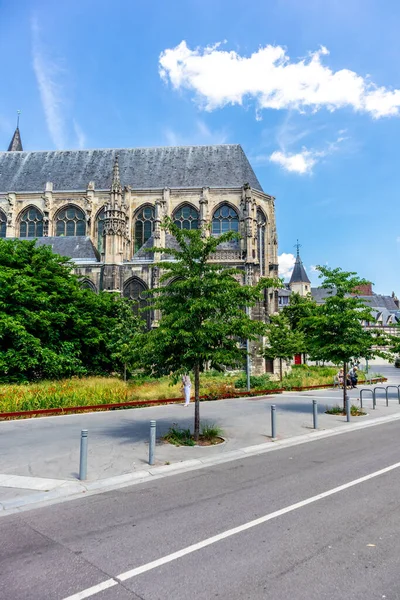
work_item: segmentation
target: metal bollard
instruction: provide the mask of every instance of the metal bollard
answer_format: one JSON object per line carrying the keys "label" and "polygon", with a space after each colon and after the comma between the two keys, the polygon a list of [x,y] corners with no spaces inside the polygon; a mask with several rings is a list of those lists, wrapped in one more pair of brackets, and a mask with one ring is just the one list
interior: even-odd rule
{"label": "metal bollard", "polygon": [[151,420],[150,423],[150,432],[149,453],[149,463],[150,465],[154,465],[155,448],[156,440],[156,420]]}
{"label": "metal bollard", "polygon": [[80,453],[80,457],[79,476],[79,480],[86,480],[87,476],[87,463],[88,441],[88,430],[81,430]]}
{"label": "metal bollard", "polygon": [[346,418],[347,422],[350,422],[351,409],[350,400],[349,396],[346,393]]}
{"label": "metal bollard", "polygon": [[314,399],[313,402],[313,428],[316,429],[318,428],[318,409],[317,400]]}
{"label": "metal bollard", "polygon": [[271,405],[271,437],[272,439],[276,439],[276,407],[275,405]]}

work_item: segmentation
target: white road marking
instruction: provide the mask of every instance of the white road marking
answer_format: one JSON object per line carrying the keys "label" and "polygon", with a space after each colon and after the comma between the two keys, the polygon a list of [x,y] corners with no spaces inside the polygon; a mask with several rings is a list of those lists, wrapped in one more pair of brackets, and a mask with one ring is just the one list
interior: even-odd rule
{"label": "white road marking", "polygon": [[263,516],[194,544],[180,550],[143,565],[117,575],[114,579],[110,579],[97,586],[92,587],[72,596],[62,600],[80,600],[91,596],[116,584],[116,580],[122,582],[171,562],[223,540],[272,520],[286,514],[353,487],[394,470],[400,467],[400,462],[392,465],[319,494]]}
{"label": "white road marking", "polygon": [[82,600],[114,586],[118,584],[117,580],[110,579],[101,583],[82,591],[75,594],[63,600]]}

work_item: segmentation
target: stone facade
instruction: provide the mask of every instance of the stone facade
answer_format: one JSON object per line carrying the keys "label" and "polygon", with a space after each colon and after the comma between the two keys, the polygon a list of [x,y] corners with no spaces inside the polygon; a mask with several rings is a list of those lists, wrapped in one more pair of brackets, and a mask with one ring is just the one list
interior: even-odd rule
{"label": "stone facade", "polygon": [[[172,170],[170,176],[165,176],[165,187],[133,187],[126,176],[121,178],[119,151],[115,151],[107,166],[111,184],[108,189],[97,189],[94,179],[87,179],[85,189],[61,190],[58,182],[50,176],[41,189],[17,189],[18,183],[8,171],[8,185],[14,184],[16,189],[6,189],[2,176],[1,161],[4,155],[41,154],[16,152],[0,153],[0,237],[25,238],[39,238],[42,243],[50,242],[55,252],[63,253],[57,245],[65,242],[67,238],[90,241],[93,249],[92,256],[86,249],[81,256],[78,251],[72,258],[77,273],[84,277],[84,284],[96,291],[103,290],[116,291],[145,305],[144,291],[158,284],[160,268],[154,264],[162,259],[160,254],[146,252],[146,247],[172,247],[175,240],[160,226],[163,218],[167,215],[184,228],[211,225],[210,236],[230,229],[239,231],[242,240],[222,245],[213,257],[214,261],[239,268],[243,273],[243,282],[254,283],[262,276],[278,276],[277,239],[274,198],[263,192],[254,175],[252,183],[215,185],[208,187],[206,179],[203,186],[174,187]],[[276,290],[272,289],[265,292],[265,302],[253,309],[253,318],[265,320],[269,313],[277,311],[278,297]],[[252,371],[259,374],[265,371],[265,361],[254,354]],[[148,315],[148,327],[155,326],[157,315]],[[18,184],[23,188],[30,188],[25,178]],[[7,163],[5,171],[12,169]]]}

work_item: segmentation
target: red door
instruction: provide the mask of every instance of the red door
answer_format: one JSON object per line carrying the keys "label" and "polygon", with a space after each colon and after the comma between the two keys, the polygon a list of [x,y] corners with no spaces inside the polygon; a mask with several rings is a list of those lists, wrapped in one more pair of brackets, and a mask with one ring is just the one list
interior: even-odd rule
{"label": "red door", "polygon": [[299,365],[302,364],[301,355],[302,354],[296,354],[294,357],[294,361],[295,365]]}

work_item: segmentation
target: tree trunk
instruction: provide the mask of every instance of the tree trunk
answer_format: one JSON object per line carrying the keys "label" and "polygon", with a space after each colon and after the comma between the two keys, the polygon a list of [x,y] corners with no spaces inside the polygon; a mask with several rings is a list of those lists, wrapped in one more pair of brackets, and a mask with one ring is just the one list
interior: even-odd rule
{"label": "tree trunk", "polygon": [[280,358],[280,381],[284,380],[283,379],[283,375],[282,362],[282,358]]}
{"label": "tree trunk", "polygon": [[194,430],[194,440],[197,441],[199,440],[200,428],[200,402],[199,398],[200,378],[200,373],[199,364],[195,364],[194,371],[195,395],[195,407]]}
{"label": "tree trunk", "polygon": [[347,364],[348,363],[344,362],[343,370],[344,374],[343,383],[343,411],[346,412],[346,405],[347,385]]}

